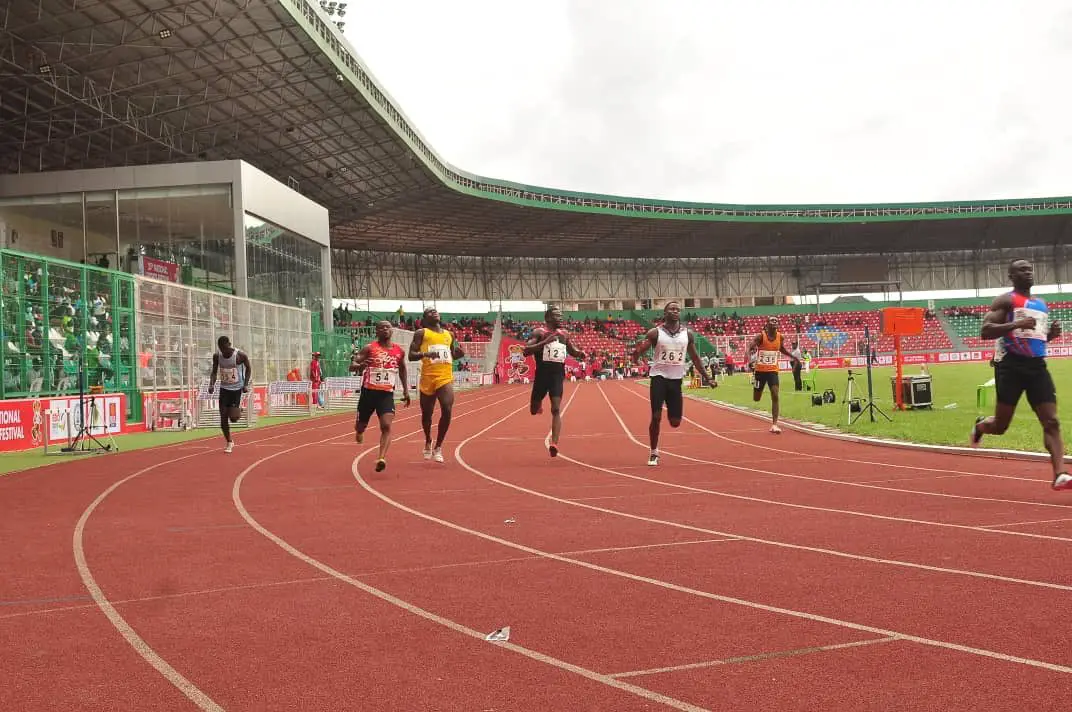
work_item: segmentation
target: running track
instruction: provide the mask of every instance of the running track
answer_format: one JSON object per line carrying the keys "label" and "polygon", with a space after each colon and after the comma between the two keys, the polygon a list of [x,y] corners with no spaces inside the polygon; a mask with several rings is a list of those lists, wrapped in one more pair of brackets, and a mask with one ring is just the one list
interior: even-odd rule
{"label": "running track", "polygon": [[[99,457],[0,477],[0,709],[11,710],[709,710],[1065,710],[1072,695],[1072,498],[1049,490],[1044,465],[847,443],[791,431],[773,437],[762,421],[690,399],[681,429],[664,428],[662,465],[646,468],[647,400],[643,385],[614,382],[568,386],[562,456],[552,461],[543,447],[549,416],[528,416],[526,389],[502,387],[460,395],[443,465],[421,461],[417,408],[400,409],[388,471],[373,472],[374,426],[364,447],[354,446],[349,416],[334,417],[240,434],[234,454],[223,455],[218,440]],[[486,633],[510,625],[510,642],[487,642]]]}

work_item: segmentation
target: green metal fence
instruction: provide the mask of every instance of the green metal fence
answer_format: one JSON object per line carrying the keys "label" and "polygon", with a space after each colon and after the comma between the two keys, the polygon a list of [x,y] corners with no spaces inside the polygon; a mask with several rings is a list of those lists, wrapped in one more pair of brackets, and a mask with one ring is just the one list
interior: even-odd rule
{"label": "green metal fence", "polygon": [[129,274],[11,250],[0,250],[0,295],[0,327],[3,338],[3,376],[0,392],[2,398],[69,396],[79,393],[79,364],[84,368],[84,387],[87,393],[95,386],[106,392],[121,392],[127,395],[127,420],[138,420],[141,416],[141,402],[135,383],[136,366],[134,303],[134,278]]}
{"label": "green metal fence", "polygon": [[323,332],[318,317],[314,315],[312,340],[313,344],[313,350],[321,353],[321,367],[324,377],[349,376],[349,366],[354,349],[359,349],[374,339],[374,327],[364,327],[352,329],[340,329],[330,332]]}

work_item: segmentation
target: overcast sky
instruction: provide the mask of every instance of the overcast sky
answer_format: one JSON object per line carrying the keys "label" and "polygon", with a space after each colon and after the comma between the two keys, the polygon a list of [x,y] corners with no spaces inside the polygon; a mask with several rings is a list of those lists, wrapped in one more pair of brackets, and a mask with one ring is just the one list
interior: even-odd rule
{"label": "overcast sky", "polygon": [[1066,90],[1072,62],[1072,6],[1066,1],[910,0],[894,3],[769,0],[727,3],[716,0],[456,0],[348,0],[345,34],[375,76],[445,160],[471,173],[544,186],[620,195],[732,203],[921,201],[1072,195],[1072,92]]}

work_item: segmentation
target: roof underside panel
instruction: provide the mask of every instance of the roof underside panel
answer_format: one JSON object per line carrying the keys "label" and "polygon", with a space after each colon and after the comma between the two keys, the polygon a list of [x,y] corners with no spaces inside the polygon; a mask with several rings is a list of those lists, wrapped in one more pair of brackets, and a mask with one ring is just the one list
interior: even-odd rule
{"label": "roof underside panel", "polygon": [[211,1],[113,0],[77,2],[11,2],[0,33],[0,173],[15,173],[204,160],[243,159],[329,208],[335,247],[425,253],[518,256],[640,257],[670,254],[685,257],[918,251],[1068,243],[1072,200],[1060,199],[929,206],[716,206],[564,193],[504,183],[462,173],[439,159],[394,107],[317,7],[303,0]]}

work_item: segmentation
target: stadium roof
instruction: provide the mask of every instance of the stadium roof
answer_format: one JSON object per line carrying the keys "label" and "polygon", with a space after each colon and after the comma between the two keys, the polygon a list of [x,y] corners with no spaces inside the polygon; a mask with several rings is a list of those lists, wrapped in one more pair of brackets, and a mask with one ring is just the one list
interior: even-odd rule
{"label": "stadium roof", "polygon": [[[215,0],[12,0],[0,20],[0,172],[7,173],[203,160],[244,159],[330,208],[333,246],[352,249],[469,255],[639,257],[673,255],[682,257],[776,255],[975,249],[1059,244],[1072,241],[1072,197],[928,204],[751,206],[686,203],[575,193],[502,182],[465,173],[441,160],[370,73],[318,4],[300,0],[219,1]],[[460,55],[458,71],[469,71],[469,58]]]}

